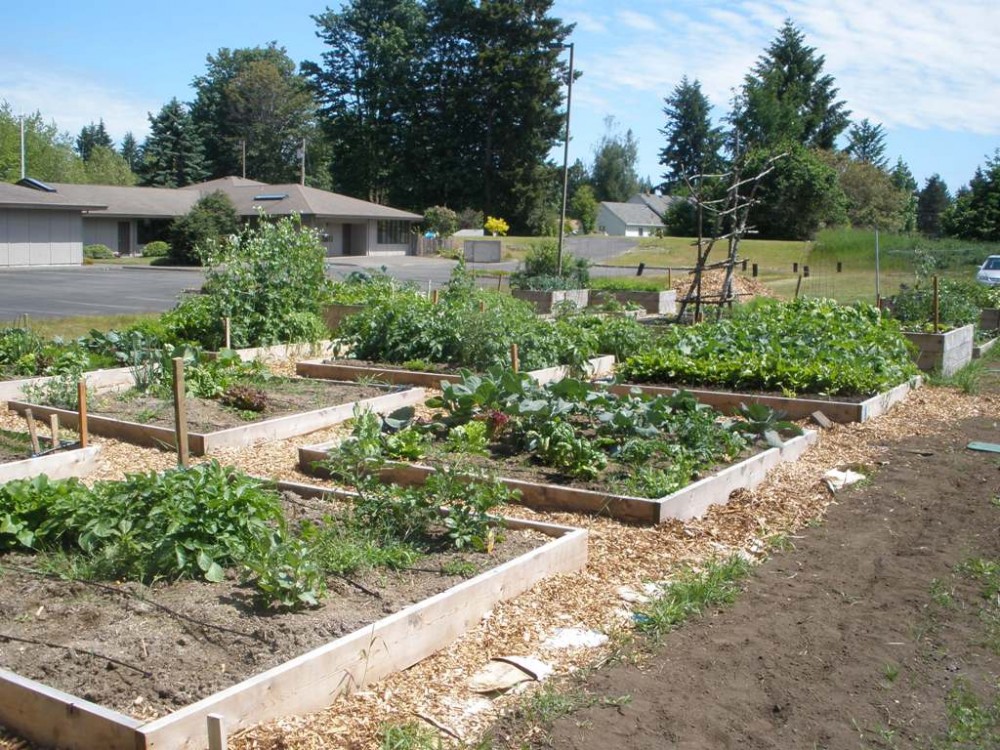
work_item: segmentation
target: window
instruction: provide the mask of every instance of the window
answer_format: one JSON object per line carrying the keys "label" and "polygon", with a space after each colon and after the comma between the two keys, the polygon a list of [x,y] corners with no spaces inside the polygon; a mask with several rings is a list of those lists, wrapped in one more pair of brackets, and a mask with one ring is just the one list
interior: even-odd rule
{"label": "window", "polygon": [[410,225],[408,221],[392,220],[381,220],[377,222],[377,243],[381,245],[400,245],[409,243],[409,233]]}

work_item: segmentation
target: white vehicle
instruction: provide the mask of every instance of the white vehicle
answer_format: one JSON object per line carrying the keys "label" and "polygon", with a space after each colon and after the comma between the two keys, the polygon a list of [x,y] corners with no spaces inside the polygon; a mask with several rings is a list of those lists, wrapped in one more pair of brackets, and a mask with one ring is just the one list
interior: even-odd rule
{"label": "white vehicle", "polygon": [[977,273],[976,279],[979,283],[994,286],[1000,285],[1000,255],[991,255],[985,261]]}

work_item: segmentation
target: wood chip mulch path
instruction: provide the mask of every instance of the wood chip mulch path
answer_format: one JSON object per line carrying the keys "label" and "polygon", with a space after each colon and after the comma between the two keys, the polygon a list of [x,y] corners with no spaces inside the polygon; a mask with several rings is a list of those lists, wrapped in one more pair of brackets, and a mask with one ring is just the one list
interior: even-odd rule
{"label": "wood chip mulch path", "polygon": [[[903,436],[935,435],[948,420],[1000,414],[1000,396],[965,396],[951,389],[921,388],[883,417],[862,425],[839,425],[822,433],[821,441],[796,463],[781,465],[759,489],[737,493],[727,506],[716,506],[704,518],[686,523],[674,522],[651,528],[627,526],[611,520],[564,514],[545,514],[514,506],[505,510],[510,515],[584,527],[590,530],[589,563],[585,571],[544,581],[516,600],[498,605],[482,622],[451,646],[410,669],[340,700],[320,713],[290,717],[255,727],[230,738],[230,747],[242,750],[267,750],[380,747],[379,732],[385,724],[431,719],[467,741],[473,741],[520,697],[509,695],[491,700],[469,691],[468,679],[495,655],[538,655],[563,674],[599,663],[610,655],[610,647],[572,651],[539,651],[540,644],[555,628],[578,627],[614,634],[627,631],[632,617],[617,590],[623,586],[638,588],[649,581],[662,581],[681,565],[697,565],[712,558],[739,553],[761,560],[767,553],[770,537],[795,531],[823,514],[828,505],[836,501],[820,478],[831,468],[877,465],[886,445]],[[327,441],[345,432],[339,427],[284,441],[231,451],[217,458],[254,474],[317,483],[296,470],[296,446]],[[91,479],[119,478],[129,471],[165,469],[175,464],[174,455],[95,437],[93,442],[102,446],[101,466]],[[24,430],[24,421],[10,412],[0,412],[0,429]],[[0,733],[0,749],[9,750],[31,746]]]}

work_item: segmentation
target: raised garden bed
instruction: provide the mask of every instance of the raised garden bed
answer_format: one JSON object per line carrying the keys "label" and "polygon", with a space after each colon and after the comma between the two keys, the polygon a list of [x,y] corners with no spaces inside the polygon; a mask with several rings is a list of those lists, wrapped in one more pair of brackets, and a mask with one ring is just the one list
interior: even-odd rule
{"label": "raised garden bed", "polygon": [[1000,309],[994,308],[985,308],[980,311],[979,328],[982,330],[996,330],[1000,329]]}
{"label": "raised garden bed", "polygon": [[[233,350],[242,361],[248,362],[256,360],[268,361],[294,359],[307,356],[311,357],[323,354],[328,355],[334,354],[339,348],[335,342],[325,341],[296,343],[292,344],[283,344],[261,347],[238,349]],[[219,352],[203,352],[202,356],[206,359],[211,360],[219,357]]]}
{"label": "raised garden bed", "polygon": [[[87,382],[88,389],[98,392],[128,387],[134,384],[134,378],[130,368],[124,367],[86,372],[82,376]],[[10,401],[23,400],[25,396],[24,391],[25,387],[42,386],[55,380],[61,376],[41,376],[16,380],[0,381],[0,405]]]}
{"label": "raised garden bed", "polygon": [[[428,400],[429,407],[442,409],[433,416],[409,419],[398,413],[392,421],[365,414],[354,422],[351,435],[335,442],[299,448],[301,469],[357,485],[359,477],[380,470],[382,481],[411,486],[423,484],[437,467],[470,476],[474,472],[501,477],[504,484],[521,492],[520,502],[537,509],[601,513],[626,521],[650,523],[699,515],[711,504],[726,502],[733,489],[755,486],[778,461],[795,459],[816,437],[810,433],[781,442],[778,431],[802,432],[793,425],[776,419],[768,409],[748,410],[740,420],[729,420],[685,395],[649,398],[632,394],[618,396],[570,378],[540,387],[527,376],[497,369],[481,376],[467,375],[460,384],[443,383],[441,396]],[[762,448],[762,435],[776,448]]]}
{"label": "raised garden bed", "polygon": [[820,411],[833,422],[841,423],[864,422],[886,413],[892,406],[906,399],[911,391],[921,386],[922,378],[916,377],[905,383],[868,398],[846,399],[816,397],[805,395],[798,397],[789,397],[777,395],[643,384],[619,384],[607,386],[613,393],[624,394],[636,390],[650,396],[661,395],[669,396],[683,390],[699,401],[724,413],[734,414],[742,404],[761,404],[780,412],[790,419],[808,419],[815,411]]}
{"label": "raised garden bed", "polygon": [[984,357],[996,344],[1000,338],[996,337],[975,345],[972,351],[972,359],[978,359]]}
{"label": "raised garden bed", "polygon": [[944,376],[950,376],[969,363],[973,356],[975,329],[974,325],[967,325],[942,333],[904,332],[905,337],[918,349],[914,359],[919,369],[926,372],[938,372]]}
{"label": "raised garden bed", "polygon": [[[1,598],[19,629],[4,626],[7,634],[67,646],[73,658],[39,644],[0,643],[0,663],[39,679],[0,668],[0,724],[37,743],[79,749],[205,748],[206,726],[221,723],[228,732],[290,714],[314,711],[329,705],[338,697],[414,664],[450,643],[499,602],[517,596],[545,577],[581,570],[587,559],[587,531],[541,523],[500,520],[505,537],[490,554],[457,553],[421,558],[409,573],[354,574],[318,607],[297,612],[261,610],[252,605],[246,588],[231,577],[215,583],[193,580],[159,583],[140,591],[135,584],[110,584],[104,588],[31,575],[25,569],[29,556],[8,556],[10,573],[0,583],[12,591]],[[321,512],[306,500],[331,494],[322,488],[281,483],[286,505]],[[108,654],[121,661],[113,663],[84,651]]]}
{"label": "raised garden bed", "polygon": [[30,455],[30,442],[27,435],[0,430],[0,484],[9,481],[30,478],[44,474],[53,479],[87,476],[95,467],[99,448],[95,446],[84,448],[69,448],[34,456]]}
{"label": "raised garden bed", "polygon": [[645,312],[651,315],[672,315],[676,313],[676,292],[672,290],[656,291],[614,290],[600,291],[591,291],[590,298],[590,304],[596,306],[604,304],[607,300],[612,299],[622,304],[633,304],[641,306]]}
{"label": "raised garden bed", "polygon": [[[312,389],[326,387],[334,389],[327,398],[306,397],[305,403],[340,401],[336,405],[273,416],[235,426],[210,429],[210,422],[189,422],[188,445],[192,455],[209,455],[225,448],[239,447],[306,434],[343,422],[351,417],[356,407],[378,411],[388,411],[421,402],[425,396],[421,389],[391,391],[383,386],[358,386],[354,384],[331,384],[327,382],[289,379],[287,383],[307,385]],[[140,445],[162,448],[175,448],[176,442],[171,405],[159,399],[148,401],[137,399],[131,403],[133,414],[148,419],[148,423],[102,415],[94,406],[88,417],[89,432]],[[59,415],[60,423],[71,428],[78,426],[78,411],[12,400],[7,407],[21,414],[30,408],[36,418],[46,419],[53,414]],[[208,421],[215,415],[224,414],[231,421],[237,417],[237,412],[223,412],[214,401],[188,398],[189,416],[197,419],[198,407],[204,408]],[[122,405],[128,406],[130,402],[118,401]]]}
{"label": "raised garden bed", "polygon": [[[350,360],[334,360],[314,359],[296,363],[296,373],[303,377],[339,380],[355,380],[368,379],[400,385],[410,385],[434,388],[439,387],[442,381],[457,383],[463,378],[459,372],[442,367],[433,371],[413,370],[395,366],[370,363],[362,363]],[[570,368],[562,365],[530,371],[526,373],[541,384],[555,381],[570,375]],[[596,379],[607,377],[613,370],[614,356],[605,356],[590,359],[586,377]]]}
{"label": "raised garden bed", "polygon": [[582,309],[588,307],[590,291],[586,289],[558,290],[544,291],[521,289],[515,289],[510,292],[514,298],[526,301],[533,304],[537,313],[548,314],[552,312],[554,307],[560,303],[567,302],[574,304],[577,308]]}

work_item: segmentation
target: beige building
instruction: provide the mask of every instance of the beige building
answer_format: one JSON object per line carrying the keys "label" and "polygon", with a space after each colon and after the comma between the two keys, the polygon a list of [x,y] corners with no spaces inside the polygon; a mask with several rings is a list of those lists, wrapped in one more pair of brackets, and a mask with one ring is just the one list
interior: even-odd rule
{"label": "beige building", "polygon": [[85,205],[82,216],[83,245],[102,244],[121,254],[139,254],[142,246],[152,239],[164,236],[171,220],[189,211],[200,198],[219,190],[228,196],[242,217],[249,219],[256,217],[260,211],[272,216],[300,215],[305,225],[319,229],[328,256],[347,255],[405,255],[413,251],[413,224],[422,220],[420,215],[297,184],[273,185],[241,178],[229,177],[176,189],[168,188],[88,185],[26,181],[38,194],[71,204]]}
{"label": "beige building", "polygon": [[80,265],[82,261],[83,236],[83,211],[101,211],[105,206],[94,200],[83,201],[60,195],[11,184],[0,183],[0,268],[59,265]]}

